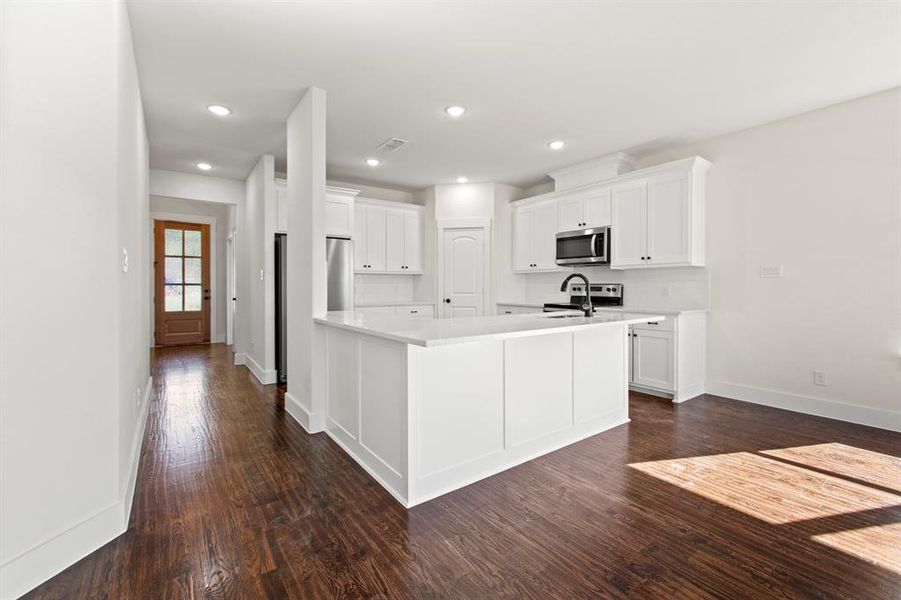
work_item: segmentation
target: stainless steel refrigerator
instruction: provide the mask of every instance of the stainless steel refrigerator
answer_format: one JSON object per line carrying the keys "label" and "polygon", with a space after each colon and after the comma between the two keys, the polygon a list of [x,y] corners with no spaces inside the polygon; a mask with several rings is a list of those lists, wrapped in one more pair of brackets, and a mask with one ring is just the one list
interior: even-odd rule
{"label": "stainless steel refrigerator", "polygon": [[[351,239],[332,237],[327,237],[326,242],[327,276],[327,311],[353,310],[353,243]],[[287,312],[287,234],[275,234],[275,271],[276,357],[278,383],[287,383],[287,342],[286,338]]]}

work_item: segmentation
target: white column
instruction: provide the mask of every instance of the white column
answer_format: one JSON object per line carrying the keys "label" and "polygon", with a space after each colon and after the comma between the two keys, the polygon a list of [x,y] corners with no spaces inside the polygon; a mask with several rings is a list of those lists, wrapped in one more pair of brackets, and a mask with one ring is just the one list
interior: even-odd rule
{"label": "white column", "polygon": [[327,306],[327,279],[323,214],[326,182],[326,91],[311,86],[287,120],[288,230],[290,234],[288,245],[287,331],[288,387],[285,404],[288,412],[310,432],[322,431],[324,425],[325,399],[322,390],[324,366],[323,357],[314,352],[317,334],[322,335],[314,326],[313,317],[325,314]]}

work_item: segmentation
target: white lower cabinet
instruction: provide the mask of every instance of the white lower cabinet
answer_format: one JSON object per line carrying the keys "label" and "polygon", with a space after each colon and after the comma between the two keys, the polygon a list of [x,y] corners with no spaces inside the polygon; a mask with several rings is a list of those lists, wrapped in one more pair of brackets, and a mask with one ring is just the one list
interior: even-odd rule
{"label": "white lower cabinet", "polygon": [[518,305],[501,304],[497,304],[497,308],[496,315],[513,315],[537,313],[543,313],[543,307],[534,307]]}
{"label": "white lower cabinet", "polygon": [[672,396],[674,403],[687,400],[704,392],[706,332],[706,313],[688,313],[686,314],[669,316],[665,320],[634,325],[629,328],[630,356],[630,389],[661,395]]}
{"label": "white lower cabinet", "polygon": [[406,317],[414,318],[418,317],[427,318],[434,318],[434,306],[430,305],[404,305],[402,306],[368,306],[355,308],[355,311],[361,313],[369,315],[382,315],[401,318]]}

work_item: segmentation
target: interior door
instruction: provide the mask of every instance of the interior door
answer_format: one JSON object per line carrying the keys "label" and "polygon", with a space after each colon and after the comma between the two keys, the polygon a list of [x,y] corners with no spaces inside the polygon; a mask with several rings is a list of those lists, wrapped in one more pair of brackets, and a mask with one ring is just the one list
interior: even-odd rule
{"label": "interior door", "polygon": [[155,246],[155,294],[155,344],[161,346],[210,342],[210,242],[209,225],[156,220],[154,230]]}
{"label": "interior door", "polygon": [[443,248],[443,270],[444,296],[442,303],[444,318],[459,318],[480,316],[484,315],[484,234],[482,229],[445,229],[444,233]]}
{"label": "interior door", "polygon": [[645,259],[647,244],[647,185],[645,180],[638,180],[616,187],[612,190],[611,205],[612,216],[611,233],[611,266],[621,266],[646,265]]}
{"label": "interior door", "polygon": [[647,208],[648,235],[647,262],[651,264],[668,264],[689,262],[689,202],[686,176],[682,173],[654,177],[649,181]]}

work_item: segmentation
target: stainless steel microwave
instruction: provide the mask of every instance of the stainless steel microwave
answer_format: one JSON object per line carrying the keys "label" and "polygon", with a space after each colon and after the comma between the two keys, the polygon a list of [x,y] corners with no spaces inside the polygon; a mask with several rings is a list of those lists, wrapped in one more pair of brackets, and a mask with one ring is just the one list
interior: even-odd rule
{"label": "stainless steel microwave", "polygon": [[610,243],[610,227],[605,227],[563,232],[556,235],[556,265],[593,265],[609,263]]}

